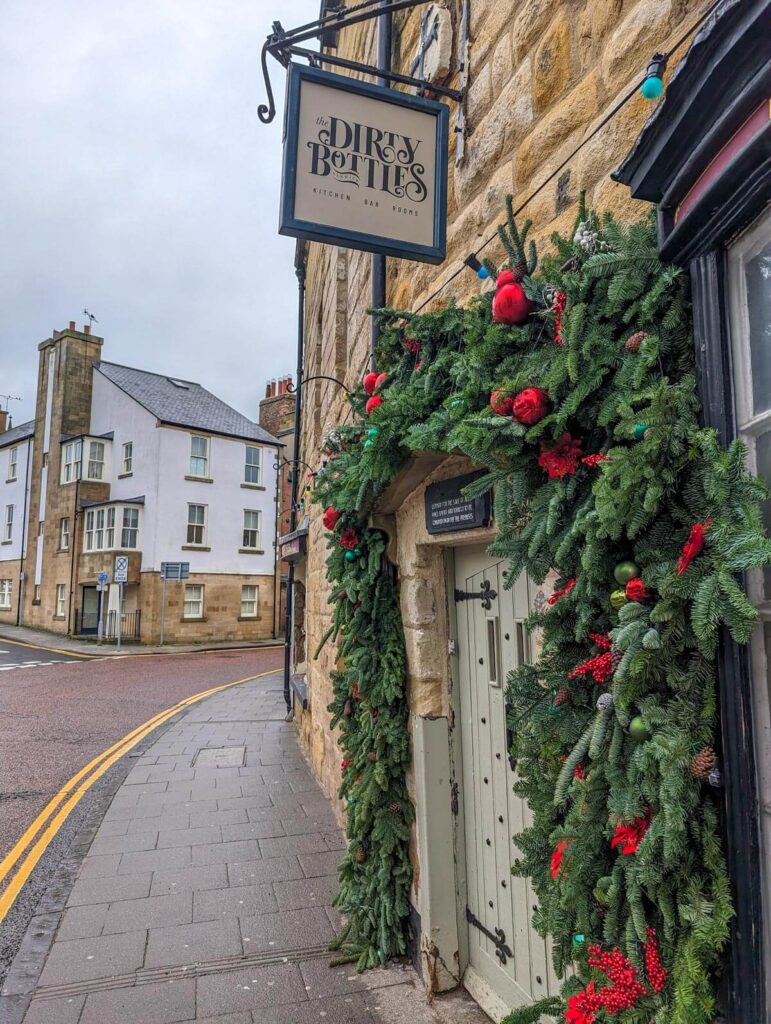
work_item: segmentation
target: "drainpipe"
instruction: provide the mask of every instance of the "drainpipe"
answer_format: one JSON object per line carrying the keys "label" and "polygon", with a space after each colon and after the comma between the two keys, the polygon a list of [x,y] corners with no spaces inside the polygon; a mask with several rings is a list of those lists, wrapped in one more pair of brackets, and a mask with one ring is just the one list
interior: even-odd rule
{"label": "drainpipe", "polygon": [[[391,70],[392,30],[392,14],[389,12],[378,16],[377,36],[376,66],[382,70]],[[381,254],[373,254],[371,258],[371,308],[376,309],[386,307],[386,256]],[[371,339],[370,368],[375,369],[377,350],[380,334],[380,327],[374,316],[371,323]],[[377,77],[377,84],[386,87],[390,84],[387,80]],[[388,0],[381,0],[384,4]]]}
{"label": "drainpipe", "polygon": [[[71,534],[71,541],[70,591],[68,607],[67,635],[71,635],[72,631],[72,608],[74,596],[74,579],[77,538],[77,531],[79,515],[78,509],[79,503],[79,492],[80,478],[76,482],[73,515],[73,526]],[[103,594],[99,595],[101,602]]]}
{"label": "drainpipe", "polygon": [[25,574],[28,537],[29,533],[27,520],[28,500],[31,486],[30,482],[33,452],[34,434],[33,438],[28,440],[27,451],[27,462],[25,478],[24,506],[22,524],[21,551],[19,582],[19,591],[17,601],[16,627],[20,625],[22,608],[23,593],[25,589],[26,578]]}
{"label": "drainpipe", "polygon": [[[297,502],[300,449],[303,383],[305,288],[306,279],[304,243],[298,241],[295,254],[295,271],[298,282],[297,362],[296,373],[295,410],[295,441],[292,468],[292,478],[289,532],[293,532],[297,527]],[[290,562],[288,570],[284,662],[284,697],[287,709],[287,720],[291,721],[293,713],[290,686],[293,622],[293,610],[294,562]]]}
{"label": "drainpipe", "polygon": [[278,634],[278,624],[280,616],[280,564],[278,540],[280,534],[281,514],[281,449],[277,447],[275,456],[276,472],[276,503],[274,555],[273,613],[273,621],[272,635],[275,640]]}

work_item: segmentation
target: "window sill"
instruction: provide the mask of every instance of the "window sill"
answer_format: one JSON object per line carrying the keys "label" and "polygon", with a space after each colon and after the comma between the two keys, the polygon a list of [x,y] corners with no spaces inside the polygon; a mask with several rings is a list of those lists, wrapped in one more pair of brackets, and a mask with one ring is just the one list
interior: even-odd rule
{"label": "window sill", "polygon": [[129,472],[127,472],[119,474],[118,473],[117,479],[122,480],[133,476],[133,471]]}
{"label": "window sill", "polygon": [[34,606],[40,606],[41,604],[41,600],[39,599],[33,599],[31,603]]}
{"label": "window sill", "polygon": [[262,491],[266,491],[265,485],[243,482],[239,485],[242,489],[246,489]]}
{"label": "window sill", "polygon": [[207,622],[207,616],[192,617],[188,617],[182,616],[180,621],[184,623],[197,622]]}
{"label": "window sill", "polygon": [[257,622],[262,620],[262,616],[259,615],[255,616],[239,616],[236,621],[243,622]]}
{"label": "window sill", "polygon": [[207,552],[211,552],[211,547],[202,545],[182,545],[180,550],[185,550]]}
{"label": "window sill", "polygon": [[54,621],[66,621],[66,615],[55,615],[52,617]]}
{"label": "window sill", "polygon": [[69,553],[70,550],[69,547],[59,547],[55,550],[57,554],[62,553]]}
{"label": "window sill", "polygon": [[213,484],[213,478],[207,477],[202,477],[191,475],[185,475],[184,479],[187,481],[199,482],[202,483]]}
{"label": "window sill", "polygon": [[14,477],[10,478],[10,477],[6,479],[5,483],[10,483],[17,482],[18,478],[19,477]]}
{"label": "window sill", "polygon": [[250,554],[257,555],[262,555],[265,553],[263,549],[243,548],[239,548],[238,553]]}

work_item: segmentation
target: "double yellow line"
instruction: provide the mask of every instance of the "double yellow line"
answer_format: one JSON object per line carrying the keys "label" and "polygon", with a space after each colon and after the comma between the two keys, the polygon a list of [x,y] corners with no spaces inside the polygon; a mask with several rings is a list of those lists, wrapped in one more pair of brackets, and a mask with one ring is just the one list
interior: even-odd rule
{"label": "double yellow line", "polygon": [[48,803],[0,863],[0,888],[18,864],[18,868],[0,897],[0,922],[4,919],[36,865],[71,811],[90,788],[111,766],[155,729],[173,717],[181,710],[205,698],[238,685],[273,674],[274,670],[251,676],[198,693],[181,701],[143,723],[100,754],[76,773]]}

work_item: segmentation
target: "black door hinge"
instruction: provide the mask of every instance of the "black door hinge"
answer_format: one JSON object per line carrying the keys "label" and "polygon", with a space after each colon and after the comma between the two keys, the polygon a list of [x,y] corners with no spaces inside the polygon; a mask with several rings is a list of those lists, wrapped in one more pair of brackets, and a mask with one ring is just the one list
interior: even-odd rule
{"label": "black door hinge", "polygon": [[484,609],[489,610],[491,606],[492,600],[497,599],[497,592],[491,588],[491,584],[488,580],[484,580],[481,585],[479,592],[468,592],[457,589],[454,592],[454,598],[456,602],[460,602],[470,600],[480,600]]}
{"label": "black door hinge", "polygon": [[467,906],[466,909],[466,918],[467,922],[473,925],[495,944],[495,954],[502,965],[506,964],[508,958],[513,957],[513,952],[507,944],[504,931],[500,928],[496,928],[493,933],[484,926]]}
{"label": "black door hinge", "polygon": [[451,790],[451,811],[454,816],[457,816],[459,812],[459,789],[458,782],[456,781],[452,783]]}

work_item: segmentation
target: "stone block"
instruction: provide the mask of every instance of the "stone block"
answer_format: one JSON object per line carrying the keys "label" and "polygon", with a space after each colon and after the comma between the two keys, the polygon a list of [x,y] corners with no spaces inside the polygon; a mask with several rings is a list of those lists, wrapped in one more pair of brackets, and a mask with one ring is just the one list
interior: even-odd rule
{"label": "stone block", "polygon": [[653,53],[663,47],[672,22],[673,14],[672,0],[643,0],[636,4],[615,28],[604,49],[602,60],[602,76],[605,87],[613,93],[630,77],[630,70],[637,69],[637,74],[642,74],[647,61]]}
{"label": "stone block", "polygon": [[491,84],[493,99],[498,95],[505,84],[510,79],[513,68],[513,50],[510,32],[504,31],[495,47],[491,63]]}
{"label": "stone block", "polygon": [[518,7],[513,25],[513,41],[515,62],[520,62],[533,49],[539,38],[546,29],[554,14],[555,6],[554,0],[525,0]]}
{"label": "stone block", "polygon": [[475,127],[472,136],[467,140],[466,153],[463,163],[456,170],[454,185],[455,199],[461,207],[468,202],[482,185],[484,179],[497,164],[503,147],[504,127],[496,111],[497,103],[487,116]]}
{"label": "stone block", "polygon": [[466,102],[466,114],[472,131],[483,117],[489,108],[492,100],[491,85],[491,67],[489,63],[482,67],[472,79],[467,91]]}
{"label": "stone block", "polygon": [[502,155],[505,160],[509,161],[524,138],[533,121],[532,82],[532,61],[528,58],[518,67],[516,72],[494,99],[492,115],[498,119],[503,129],[503,146]]}
{"label": "stone block", "polygon": [[533,60],[533,84],[534,104],[537,112],[543,112],[564,91],[571,79],[571,53],[570,26],[566,13],[562,10],[551,24],[538,45]]}

